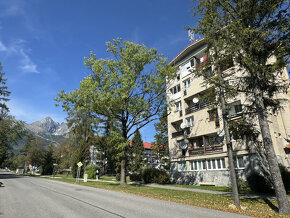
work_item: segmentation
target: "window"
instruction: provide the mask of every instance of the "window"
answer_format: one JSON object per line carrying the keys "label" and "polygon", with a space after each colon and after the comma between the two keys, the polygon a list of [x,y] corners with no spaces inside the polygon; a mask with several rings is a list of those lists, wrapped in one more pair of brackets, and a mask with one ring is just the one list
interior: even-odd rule
{"label": "window", "polygon": [[178,85],[170,89],[171,94],[175,94],[179,92],[180,92],[180,85]]}
{"label": "window", "polygon": [[213,70],[212,72],[212,67],[208,68],[208,70],[206,72],[206,76],[209,77],[213,77],[214,75]]}
{"label": "window", "polygon": [[184,81],[183,82],[184,89],[191,87],[190,86],[190,79],[188,79]]}
{"label": "window", "polygon": [[237,156],[234,158],[234,162],[235,168],[240,169],[244,169],[245,167],[244,156]]}
{"label": "window", "polygon": [[186,163],[187,162],[179,162],[178,165],[178,171],[186,171],[187,170]]}
{"label": "window", "polygon": [[196,171],[206,170],[206,164],[205,160],[199,160],[195,161],[192,161],[191,164],[191,170]]}
{"label": "window", "polygon": [[215,159],[200,160],[192,161],[191,164],[191,170],[195,171],[208,170],[212,170],[225,169],[225,162],[224,158],[217,158]]}
{"label": "window", "polygon": [[178,111],[182,111],[182,108],[181,101],[180,101],[175,104],[177,112]]}
{"label": "window", "polygon": [[219,121],[218,111],[219,110],[216,109],[208,111],[209,117],[209,121],[215,121],[216,123],[216,127],[219,127],[220,126]]}
{"label": "window", "polygon": [[233,103],[232,103],[229,108],[229,115],[234,115],[238,114],[242,112],[242,106],[240,101],[238,101]]}
{"label": "window", "polygon": [[194,125],[194,117],[192,116],[187,118],[186,117],[187,126],[189,127]]}

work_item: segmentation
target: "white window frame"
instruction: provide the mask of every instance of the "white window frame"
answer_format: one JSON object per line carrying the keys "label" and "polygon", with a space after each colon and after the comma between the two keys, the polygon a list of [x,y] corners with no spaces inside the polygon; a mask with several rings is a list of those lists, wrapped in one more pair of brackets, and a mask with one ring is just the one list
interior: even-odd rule
{"label": "white window frame", "polygon": [[191,83],[190,84],[190,79],[187,79],[183,81],[183,84],[184,90],[190,87]]}
{"label": "white window frame", "polygon": [[[245,169],[245,159],[245,155],[237,155],[239,156],[235,156],[234,159],[235,165],[235,169]],[[243,164],[244,166],[238,166],[240,165],[239,162],[238,158],[242,158]]]}
{"label": "white window frame", "polygon": [[189,127],[194,126],[194,116],[189,116],[191,117],[186,118],[186,123],[188,128]]}
{"label": "white window frame", "polygon": [[175,103],[176,111],[182,111],[182,106],[181,101],[177,101],[179,102]]}

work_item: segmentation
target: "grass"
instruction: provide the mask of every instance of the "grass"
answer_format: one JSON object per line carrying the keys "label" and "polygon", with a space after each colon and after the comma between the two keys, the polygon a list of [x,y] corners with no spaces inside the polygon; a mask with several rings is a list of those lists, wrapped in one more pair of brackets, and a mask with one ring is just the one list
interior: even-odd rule
{"label": "grass", "polygon": [[[149,187],[140,185],[121,185],[117,183],[99,182],[89,182],[85,183],[81,181],[77,184],[81,185],[110,190],[133,194],[142,196],[164,200],[174,202],[192,205],[202,207],[224,211],[229,212],[237,213],[250,216],[259,217],[289,217],[285,215],[281,215],[277,213],[277,205],[276,201],[272,201],[260,199],[252,199],[240,198],[241,205],[246,207],[246,210],[235,209],[229,208],[229,205],[233,203],[232,198],[227,196],[193,192],[184,191],[176,190],[170,190],[166,189]],[[51,178],[47,179],[51,179],[69,183],[75,183],[74,179],[70,177],[63,176],[57,179]]]}

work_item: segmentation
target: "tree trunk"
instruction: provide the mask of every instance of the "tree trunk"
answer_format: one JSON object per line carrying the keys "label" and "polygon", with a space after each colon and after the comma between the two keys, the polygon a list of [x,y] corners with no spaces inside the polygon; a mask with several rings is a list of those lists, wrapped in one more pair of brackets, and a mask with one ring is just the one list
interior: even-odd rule
{"label": "tree trunk", "polygon": [[126,153],[124,153],[124,154],[121,161],[121,168],[120,179],[120,183],[121,185],[125,185],[126,183],[126,170],[127,160]]}
{"label": "tree trunk", "polygon": [[283,214],[287,214],[290,213],[290,209],[285,189],[277,160],[274,149],[269,126],[265,112],[265,107],[261,96],[258,89],[255,89],[254,93],[256,98],[255,103],[258,115],[259,125],[260,125],[261,133],[263,140],[264,147],[266,152],[266,156],[268,163],[272,181],[274,186],[276,196],[279,208],[279,213]]}
{"label": "tree trunk", "polygon": [[224,95],[224,91],[222,87],[221,96],[220,94],[222,112],[223,122],[224,126],[225,136],[227,148],[228,160],[230,175],[232,190],[232,196],[234,201],[234,205],[238,207],[240,207],[239,195],[238,190],[236,175],[235,171],[233,155],[233,150],[230,135],[228,122],[228,118],[226,109],[226,105]]}

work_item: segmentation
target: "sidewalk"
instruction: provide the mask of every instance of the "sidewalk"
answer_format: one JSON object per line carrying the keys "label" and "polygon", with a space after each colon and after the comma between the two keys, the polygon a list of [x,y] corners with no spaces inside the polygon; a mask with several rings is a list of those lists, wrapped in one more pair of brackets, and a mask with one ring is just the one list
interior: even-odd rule
{"label": "sidewalk", "polygon": [[[174,190],[188,191],[193,192],[205,193],[210,194],[221,195],[228,196],[232,196],[232,193],[230,192],[217,191],[198,189],[192,188],[188,188],[178,187],[166,185],[151,184],[147,184],[132,182],[127,183],[131,185],[143,186],[159,188]],[[276,200],[276,198],[275,196],[260,194],[239,194],[240,197],[251,198],[253,199],[258,198],[270,200]],[[113,181],[103,180],[99,179],[99,180],[92,179],[88,179],[87,181],[96,182],[118,183],[121,183],[118,181]],[[60,177],[49,177],[52,178],[62,178]],[[288,201],[290,201],[290,197],[288,197]],[[83,180],[83,178],[80,178],[80,180]],[[44,177],[46,176],[41,176]]]}
{"label": "sidewalk", "polygon": [[[152,184],[143,184],[144,186],[160,188],[175,190],[179,190],[195,192],[212,194],[216,194],[228,196],[232,196],[232,193],[230,192],[215,191],[198,189],[190,188],[177,187],[164,185]],[[276,198],[275,196],[260,194],[239,194],[240,197],[251,198],[256,199],[254,198],[258,198],[270,200],[276,200]],[[290,197],[288,197],[288,201],[290,201]]]}

